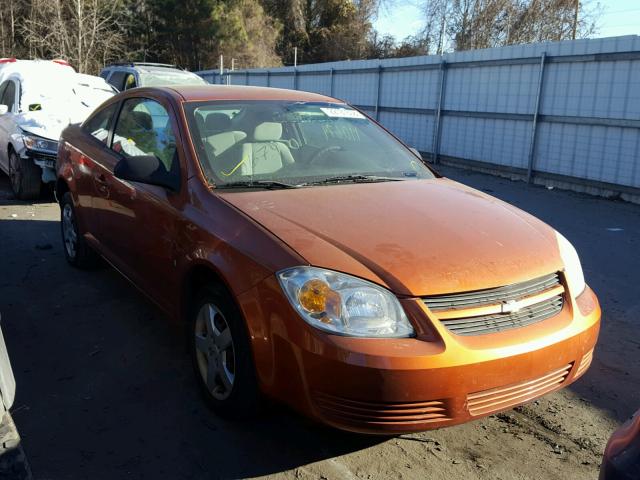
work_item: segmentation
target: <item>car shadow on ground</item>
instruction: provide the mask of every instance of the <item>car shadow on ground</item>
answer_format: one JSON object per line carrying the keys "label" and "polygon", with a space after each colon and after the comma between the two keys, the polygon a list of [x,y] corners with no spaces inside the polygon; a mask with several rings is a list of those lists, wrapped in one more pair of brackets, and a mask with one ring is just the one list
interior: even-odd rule
{"label": "car shadow on ground", "polygon": [[[162,316],[126,281],[110,267],[88,272],[72,269],[64,260],[57,221],[0,219],[4,252],[11,253],[0,258],[0,304],[5,335],[17,382],[17,393],[13,415],[36,478],[122,478],[132,471],[140,478],[236,478],[274,473],[373,446],[385,438],[348,434],[320,426],[282,407],[271,406],[261,417],[249,422],[228,422],[217,417],[205,406],[197,390],[186,350],[183,329]],[[38,247],[43,242],[50,246],[45,249]]]}
{"label": "car shadow on ground", "polygon": [[41,189],[40,195],[36,199],[30,200],[20,200],[16,198],[11,188],[9,177],[4,174],[5,173],[0,172],[0,205],[17,205],[40,204],[54,202],[55,198],[52,184],[45,185]]}

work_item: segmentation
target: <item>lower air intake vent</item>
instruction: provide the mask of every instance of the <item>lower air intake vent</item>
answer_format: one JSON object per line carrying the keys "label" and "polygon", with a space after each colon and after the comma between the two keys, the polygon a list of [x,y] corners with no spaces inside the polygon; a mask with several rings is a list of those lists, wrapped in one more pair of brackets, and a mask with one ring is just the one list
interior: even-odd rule
{"label": "lower air intake vent", "polygon": [[569,364],[559,369],[551,372],[539,378],[519,383],[478,392],[467,395],[467,403],[470,414],[474,416],[481,415],[508,408],[529,401],[542,395],[560,386],[566,379],[571,369],[573,364]]}
{"label": "lower air intake vent", "polygon": [[447,420],[448,414],[444,402],[438,400],[421,402],[405,403],[378,403],[358,401],[320,393],[316,393],[313,398],[317,406],[326,415],[341,421],[366,424],[400,424],[433,422]]}

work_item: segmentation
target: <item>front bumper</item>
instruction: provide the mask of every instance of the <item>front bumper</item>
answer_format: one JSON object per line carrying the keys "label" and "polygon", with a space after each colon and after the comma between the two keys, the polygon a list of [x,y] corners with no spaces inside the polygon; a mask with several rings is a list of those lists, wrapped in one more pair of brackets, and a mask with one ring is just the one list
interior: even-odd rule
{"label": "front bumper", "polygon": [[33,161],[38,166],[42,169],[42,179],[43,183],[48,183],[56,181],[56,162],[57,156],[52,154],[25,149],[25,156]]}
{"label": "front bumper", "polygon": [[575,301],[569,301],[556,317],[535,325],[498,333],[473,337],[460,337],[449,332],[432,317],[419,299],[402,300],[408,316],[430,317],[432,328],[417,328],[417,338],[401,339],[364,339],[326,335],[305,324],[276,290],[278,286],[268,279],[259,288],[240,297],[241,307],[247,319],[253,344],[257,372],[263,391],[320,421],[338,428],[363,433],[396,434],[420,431],[458,424],[511,408],[568,385],[584,374],[590,365],[599,330],[600,310],[595,294],[589,288]]}

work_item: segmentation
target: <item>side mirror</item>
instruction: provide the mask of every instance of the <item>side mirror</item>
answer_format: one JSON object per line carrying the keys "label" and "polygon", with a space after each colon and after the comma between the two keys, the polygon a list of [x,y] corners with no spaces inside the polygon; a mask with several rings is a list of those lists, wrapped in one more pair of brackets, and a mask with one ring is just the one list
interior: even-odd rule
{"label": "side mirror", "polygon": [[114,175],[122,180],[133,181],[141,183],[160,186],[172,191],[179,191],[179,179],[166,170],[158,158],[154,155],[145,155],[147,156],[124,157],[118,162],[114,168]]}
{"label": "side mirror", "polygon": [[9,110],[7,105],[2,104],[1,106],[0,104],[0,115],[3,115],[9,112],[7,111]]}
{"label": "side mirror", "polygon": [[422,155],[420,153],[416,148],[412,147],[410,147],[410,149],[417,157],[422,159]]}

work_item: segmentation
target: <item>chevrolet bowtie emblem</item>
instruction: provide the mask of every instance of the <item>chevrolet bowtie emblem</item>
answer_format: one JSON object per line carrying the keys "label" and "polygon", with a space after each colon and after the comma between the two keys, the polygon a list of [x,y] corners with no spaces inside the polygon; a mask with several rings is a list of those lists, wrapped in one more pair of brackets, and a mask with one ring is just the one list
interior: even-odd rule
{"label": "chevrolet bowtie emblem", "polygon": [[516,313],[520,311],[522,307],[521,303],[515,300],[509,300],[504,302],[503,302],[501,306],[501,313]]}

